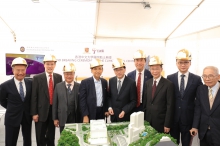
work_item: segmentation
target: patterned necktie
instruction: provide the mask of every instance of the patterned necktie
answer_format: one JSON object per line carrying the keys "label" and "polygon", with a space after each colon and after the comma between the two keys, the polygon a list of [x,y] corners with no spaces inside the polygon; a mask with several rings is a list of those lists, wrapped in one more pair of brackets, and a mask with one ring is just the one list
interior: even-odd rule
{"label": "patterned necktie", "polygon": [[184,92],[184,86],[185,88],[184,83],[184,79],[185,75],[183,73],[181,76],[180,89],[180,93],[182,98],[183,98]]}
{"label": "patterned necktie", "polygon": [[155,79],[152,89],[152,98],[154,98],[154,96],[156,89],[156,85],[157,81]]}
{"label": "patterned necktie", "polygon": [[24,100],[24,92],[22,82],[19,82],[19,88],[20,96],[22,100],[23,102]]}
{"label": "patterned necktie", "polygon": [[119,80],[118,83],[118,94],[119,94],[121,87],[121,80]]}
{"label": "patterned necktie", "polygon": [[52,75],[49,75],[50,79],[49,80],[49,95],[50,101],[50,105],[52,105],[53,99],[53,86]]}
{"label": "patterned necktie", "polygon": [[69,94],[71,94],[71,87],[70,89],[71,84],[67,84],[68,88],[67,89]]}
{"label": "patterned necktie", "polygon": [[212,92],[212,90],[213,89],[209,88],[209,96],[210,108],[211,110],[214,100]]}
{"label": "patterned necktie", "polygon": [[140,72],[138,77],[137,84],[137,105],[135,106],[139,107],[140,106],[140,102],[141,90],[141,74]]}

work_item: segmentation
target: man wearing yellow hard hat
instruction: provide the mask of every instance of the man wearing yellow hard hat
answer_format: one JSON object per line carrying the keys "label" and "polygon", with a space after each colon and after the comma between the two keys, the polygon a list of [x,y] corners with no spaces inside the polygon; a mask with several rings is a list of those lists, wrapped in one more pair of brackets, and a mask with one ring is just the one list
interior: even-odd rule
{"label": "man wearing yellow hard hat", "polygon": [[89,123],[89,120],[105,119],[105,115],[108,115],[107,102],[107,94],[108,96],[107,89],[108,89],[107,85],[107,81],[103,78],[101,78],[101,77],[103,70],[103,64],[101,60],[97,58],[91,61],[90,66],[91,72],[93,75],[92,77],[82,80],[81,83],[79,91],[80,95],[79,96],[81,110],[83,119],[83,123]]}
{"label": "man wearing yellow hard hat", "polygon": [[136,70],[129,72],[127,76],[135,81],[136,81],[137,91],[137,103],[135,109],[134,107],[134,112],[143,111],[143,103],[142,105],[144,98],[144,89],[143,91],[146,81],[151,78],[152,78],[152,76],[149,70],[145,69],[146,61],[146,54],[141,50],[137,50],[134,54],[133,59],[134,57],[134,62],[136,69]]}
{"label": "man wearing yellow hard hat", "polygon": [[186,49],[182,49],[178,51],[176,58],[176,65],[179,71],[175,73],[167,76],[167,79],[174,83],[175,87],[175,106],[174,123],[172,127],[171,128],[171,136],[178,140],[177,141],[178,145],[180,142],[180,134],[181,136],[181,140],[182,146],[190,146],[191,136],[189,132],[189,131],[192,127],[193,118],[194,112],[194,103],[196,98],[196,94],[197,88],[201,85],[202,85],[201,77],[192,73],[188,71],[191,65],[191,63],[192,57],[190,52]]}
{"label": "man wearing yellow hard hat", "polygon": [[125,121],[129,121],[131,112],[136,105],[137,95],[136,85],[135,81],[129,78],[125,75],[126,69],[126,68],[125,64],[123,60],[119,58],[113,60],[112,66],[115,74],[117,76],[110,78],[109,83],[109,106],[108,110],[110,115],[111,115],[111,122],[118,122]]}
{"label": "man wearing yellow hard hat", "polygon": [[52,119],[52,111],[53,97],[54,89],[57,83],[62,82],[62,77],[60,74],[54,73],[54,70],[56,65],[56,61],[57,61],[54,55],[45,55],[44,58],[43,63],[44,61],[45,72],[34,76],[33,79],[33,85],[31,103],[31,114],[35,123],[36,131],[36,137],[37,145],[41,146],[44,145],[50,146],[54,146],[55,134],[55,129],[54,122]]}
{"label": "man wearing yellow hard hat", "polygon": [[79,100],[78,96],[79,92],[79,88],[80,84],[76,82],[74,82],[74,78],[76,69],[74,64],[72,63],[67,63],[69,64],[65,64],[63,68],[63,73],[65,81],[58,83],[55,88],[53,99],[52,112],[53,112],[52,117],[54,121],[54,124],[55,126],[60,128],[60,133],[62,132],[66,123],[81,123],[81,113],[79,109]]}
{"label": "man wearing yellow hard hat", "polygon": [[26,70],[28,66],[26,60],[20,57],[18,57],[13,60],[11,65],[14,76],[14,78],[7,81],[1,84],[0,97],[0,103],[6,110],[4,125],[5,123],[5,145],[8,146],[15,146],[17,145],[17,141],[20,129],[20,125],[21,126],[23,138],[23,145],[26,146],[31,146],[31,132],[32,118],[30,114],[30,105],[31,95],[32,85],[32,81],[28,79],[25,79],[26,71]]}
{"label": "man wearing yellow hard hat", "polygon": [[161,76],[162,70],[163,70],[162,66],[163,64],[159,57],[157,56],[152,56],[149,61],[150,71],[153,77],[146,82],[144,99],[143,107],[145,110],[145,120],[149,122],[151,126],[157,130],[158,132],[165,133],[169,133],[173,122],[174,106],[174,87],[173,83]]}

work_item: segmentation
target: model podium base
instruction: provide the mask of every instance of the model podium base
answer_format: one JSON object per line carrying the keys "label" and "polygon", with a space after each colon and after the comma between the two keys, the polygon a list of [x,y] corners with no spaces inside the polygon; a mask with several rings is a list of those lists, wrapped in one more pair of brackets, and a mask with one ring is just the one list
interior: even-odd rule
{"label": "model podium base", "polygon": [[130,122],[125,122],[106,124],[104,120],[91,120],[89,124],[80,123],[70,124],[66,124],[58,142],[58,146],[176,146],[176,140],[169,135],[168,134],[158,133],[155,129],[150,126],[148,122],[144,121],[144,112],[138,112],[131,114],[130,118]]}

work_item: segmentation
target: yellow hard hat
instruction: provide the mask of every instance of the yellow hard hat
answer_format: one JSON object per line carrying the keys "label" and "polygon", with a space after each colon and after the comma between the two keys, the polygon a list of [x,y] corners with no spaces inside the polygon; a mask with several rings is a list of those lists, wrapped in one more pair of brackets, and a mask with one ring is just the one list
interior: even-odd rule
{"label": "yellow hard hat", "polygon": [[146,58],[146,53],[145,55],[144,51],[140,50],[138,50],[134,53],[133,58],[135,59],[142,58]]}
{"label": "yellow hard hat", "polygon": [[48,54],[50,55],[45,55],[44,58],[43,62],[44,60],[44,62],[48,61],[52,61],[56,62],[57,61],[55,56],[53,55]]}
{"label": "yellow hard hat", "polygon": [[150,56],[149,66],[156,65],[163,65],[162,61],[161,60],[158,56],[152,56],[151,58]]}
{"label": "yellow hard hat", "polygon": [[76,70],[76,68],[74,64],[72,63],[68,63],[64,65],[63,68],[63,72],[75,72]]}
{"label": "yellow hard hat", "polygon": [[183,49],[179,51],[178,52],[176,58],[176,59],[183,60],[191,60],[192,58],[191,54],[187,49]]}
{"label": "yellow hard hat", "polygon": [[114,69],[122,67],[125,67],[125,64],[123,60],[119,58],[117,58],[113,60],[112,67]]}
{"label": "yellow hard hat", "polygon": [[97,58],[96,59],[92,59],[91,63],[90,64],[90,69],[95,67],[98,66],[103,66],[103,64],[101,60]]}
{"label": "yellow hard hat", "polygon": [[25,65],[27,68],[28,65],[25,59],[20,57],[15,58],[12,62],[11,67],[15,66],[13,65],[19,65],[17,64],[21,65]]}

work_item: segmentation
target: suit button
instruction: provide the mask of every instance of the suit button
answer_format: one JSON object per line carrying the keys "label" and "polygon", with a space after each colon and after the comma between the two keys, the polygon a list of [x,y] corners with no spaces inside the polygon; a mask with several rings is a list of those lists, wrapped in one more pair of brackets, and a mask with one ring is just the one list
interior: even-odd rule
{"label": "suit button", "polygon": [[152,103],[151,105],[153,105]]}
{"label": "suit button", "polygon": [[179,109],[181,108],[180,106]]}

